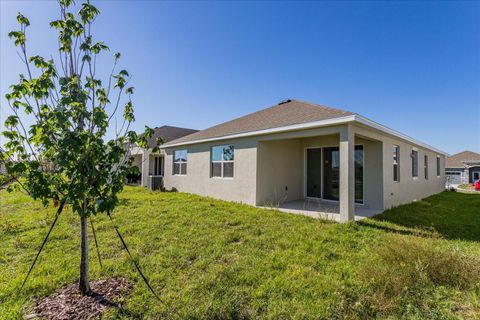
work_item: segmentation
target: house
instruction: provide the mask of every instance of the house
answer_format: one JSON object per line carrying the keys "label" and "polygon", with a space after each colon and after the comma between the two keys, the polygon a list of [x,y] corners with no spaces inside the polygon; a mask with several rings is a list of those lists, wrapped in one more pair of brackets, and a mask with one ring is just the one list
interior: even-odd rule
{"label": "house", "polygon": [[396,131],[379,124],[355,113],[294,100],[286,100],[276,105],[180,138],[169,142],[162,146],[165,153],[164,185],[167,189],[174,188],[181,191],[260,206],[265,205],[301,211],[312,203],[332,207],[339,221],[353,220],[355,214],[370,216],[391,207],[421,199],[444,190],[444,169],[446,153]]}
{"label": "house", "polygon": [[162,150],[158,153],[152,153],[154,147],[155,149],[157,142],[157,138],[162,138],[164,143],[174,140],[193,133],[197,132],[197,130],[164,125],[164,126],[154,128],[154,133],[152,137],[148,139],[148,149],[138,148],[140,147],[134,147],[130,149],[130,155],[134,158],[133,163],[139,170],[140,174],[138,178],[130,182],[135,182],[140,184],[143,186],[148,186],[148,177],[162,177],[164,173],[164,154]]}
{"label": "house", "polygon": [[[4,163],[0,160],[0,174],[6,174],[7,170],[6,169],[5,163]],[[0,159],[1,159],[4,157],[1,157],[5,151],[0,147]]]}
{"label": "house", "polygon": [[464,151],[451,156],[446,158],[446,163],[445,168],[447,180],[448,184],[461,184],[472,183],[480,178],[480,154],[475,152],[469,151]]}

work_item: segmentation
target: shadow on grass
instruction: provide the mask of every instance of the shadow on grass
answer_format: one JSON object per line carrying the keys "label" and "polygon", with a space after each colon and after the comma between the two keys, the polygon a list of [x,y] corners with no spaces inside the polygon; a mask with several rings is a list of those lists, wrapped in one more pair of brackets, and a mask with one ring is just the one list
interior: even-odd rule
{"label": "shadow on grass", "polygon": [[[444,192],[413,203],[404,205],[387,210],[383,213],[373,218],[360,222],[361,225],[375,228],[394,233],[417,235],[421,236],[435,231],[440,234],[443,238],[461,240],[480,242],[480,196],[475,194],[468,194],[453,192]],[[376,224],[375,221],[379,221],[388,222],[400,226],[399,229],[385,225]],[[410,229],[402,229],[401,226]]]}
{"label": "shadow on grass", "polygon": [[119,199],[118,205],[121,206],[129,206],[132,202],[132,200],[131,199],[121,198],[123,199]]}

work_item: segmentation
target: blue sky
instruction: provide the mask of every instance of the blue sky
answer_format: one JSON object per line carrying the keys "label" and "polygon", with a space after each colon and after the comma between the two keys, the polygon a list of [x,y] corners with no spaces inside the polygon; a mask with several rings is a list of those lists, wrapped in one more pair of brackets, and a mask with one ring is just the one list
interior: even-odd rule
{"label": "blue sky", "polygon": [[[95,24],[96,39],[106,41],[112,52],[121,51],[123,65],[133,76],[131,84],[135,87],[136,129],[141,129],[145,124],[153,127],[165,124],[200,129],[267,107],[287,98],[294,98],[356,112],[450,153],[455,153],[467,149],[480,152],[480,2],[197,2],[115,1],[93,1],[101,12]],[[6,33],[16,28],[15,16],[18,11],[23,12],[31,21],[29,34],[31,53],[47,55],[55,54],[56,34],[47,24],[58,16],[58,5],[52,1],[0,1],[0,100],[2,121],[8,112],[4,97],[8,86],[16,81],[19,73],[25,72]],[[110,60],[103,70],[110,68]]]}

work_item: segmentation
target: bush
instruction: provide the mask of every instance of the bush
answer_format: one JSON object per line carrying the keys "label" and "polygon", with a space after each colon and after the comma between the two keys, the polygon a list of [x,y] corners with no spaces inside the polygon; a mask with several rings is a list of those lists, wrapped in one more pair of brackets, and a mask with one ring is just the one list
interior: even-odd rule
{"label": "bush", "polygon": [[446,301],[446,297],[480,287],[480,261],[456,249],[448,250],[439,246],[439,242],[431,239],[423,240],[413,237],[394,235],[389,235],[386,241],[373,248],[373,257],[360,267],[358,271],[358,277],[361,289],[354,293],[347,293],[341,312],[348,318],[388,317],[393,315],[401,317],[424,317],[433,318],[442,309],[448,309],[439,313],[449,312],[457,308],[464,308],[464,305],[458,306]]}

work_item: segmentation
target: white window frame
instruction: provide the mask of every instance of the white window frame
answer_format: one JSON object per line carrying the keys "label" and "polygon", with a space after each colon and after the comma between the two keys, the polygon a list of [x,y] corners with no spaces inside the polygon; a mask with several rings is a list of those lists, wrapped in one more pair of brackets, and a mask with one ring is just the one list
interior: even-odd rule
{"label": "white window frame", "polygon": [[[392,147],[392,151],[396,150],[395,151],[396,159],[394,158],[392,154],[393,168],[393,175],[392,177],[394,182],[400,182],[400,147],[397,145],[393,145]],[[395,171],[397,174],[397,178],[395,181]]]}
{"label": "white window frame", "polygon": [[424,176],[425,180],[428,180],[429,176],[428,158],[428,156],[426,153],[424,156]]}
{"label": "white window frame", "polygon": [[164,176],[164,160],[163,156],[157,155],[155,157],[154,155],[153,173],[152,175],[155,176]]}
{"label": "white window frame", "polygon": [[[187,172],[188,162],[188,150],[186,149],[181,149],[177,150],[174,150],[173,155],[173,159],[172,174],[176,176],[186,176],[188,171]],[[181,151],[185,151],[186,157],[185,155],[185,160],[177,160],[176,162],[176,155],[175,157],[176,152],[183,152]],[[179,173],[175,173],[175,164],[179,164]],[[181,174],[182,170],[181,171],[182,164],[185,164],[185,173]]]}
{"label": "white window frame", "polygon": [[[414,179],[418,179],[418,149],[414,148],[412,148],[411,157],[411,170],[412,178]],[[416,157],[414,155],[415,153]]]}
{"label": "white window frame", "polygon": [[[235,175],[235,146],[232,144],[227,144],[223,145],[220,145],[212,146],[210,152],[211,155],[210,160],[210,177],[214,179],[233,179]],[[232,147],[233,149],[233,160],[224,160],[223,155],[224,150],[222,149],[226,147]],[[232,177],[225,177],[224,174],[224,164],[226,163],[231,163],[233,164],[232,173]],[[213,149],[216,148],[222,148],[221,160],[213,160]],[[213,164],[216,163],[220,163],[221,171],[219,172],[221,172],[220,176],[214,176],[213,173]]]}
{"label": "white window frame", "polygon": [[441,159],[440,155],[437,155],[436,158],[436,162],[437,168],[436,172],[437,174],[437,178],[441,177]]}

